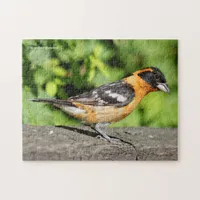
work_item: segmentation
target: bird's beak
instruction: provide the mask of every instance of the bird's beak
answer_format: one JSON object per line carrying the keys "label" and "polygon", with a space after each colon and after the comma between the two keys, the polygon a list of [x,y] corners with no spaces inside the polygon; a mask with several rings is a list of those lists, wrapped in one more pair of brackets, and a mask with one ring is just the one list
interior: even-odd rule
{"label": "bird's beak", "polygon": [[170,93],[170,91],[166,83],[158,83],[157,88],[162,91],[168,93]]}

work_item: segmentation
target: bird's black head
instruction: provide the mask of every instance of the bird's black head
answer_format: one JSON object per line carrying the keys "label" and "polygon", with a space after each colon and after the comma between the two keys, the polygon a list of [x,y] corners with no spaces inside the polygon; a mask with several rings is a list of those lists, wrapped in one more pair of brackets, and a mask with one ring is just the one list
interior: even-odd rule
{"label": "bird's black head", "polygon": [[138,75],[139,76],[152,87],[155,89],[158,89],[165,92],[169,93],[170,91],[166,82],[166,79],[164,75],[158,68],[154,67],[151,67],[144,69],[139,72]]}

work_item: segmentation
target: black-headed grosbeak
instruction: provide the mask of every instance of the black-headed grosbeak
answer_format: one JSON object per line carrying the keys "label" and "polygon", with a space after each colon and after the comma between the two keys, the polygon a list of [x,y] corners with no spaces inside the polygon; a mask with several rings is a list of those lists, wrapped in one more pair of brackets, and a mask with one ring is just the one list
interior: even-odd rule
{"label": "black-headed grosbeak", "polygon": [[111,142],[116,140],[111,138],[105,133],[104,128],[111,123],[116,122],[124,118],[130,114],[136,107],[144,97],[148,93],[160,90],[169,93],[169,88],[168,88],[164,74],[157,68],[153,67],[149,67],[135,72],[130,76],[118,81],[108,84],[103,85],[88,92],[75,96],[71,97],[66,100],[54,99],[32,99],[32,101],[49,103],[59,108],[68,114],[80,120],[84,123],[91,126],[102,137]]}

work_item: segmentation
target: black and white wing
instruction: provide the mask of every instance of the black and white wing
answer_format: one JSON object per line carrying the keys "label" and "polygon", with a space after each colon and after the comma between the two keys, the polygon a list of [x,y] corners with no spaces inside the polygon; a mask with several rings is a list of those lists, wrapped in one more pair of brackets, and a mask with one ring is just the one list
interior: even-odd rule
{"label": "black and white wing", "polygon": [[133,99],[135,95],[134,90],[131,86],[124,81],[122,80],[116,82],[104,85],[101,86],[95,89],[73,97],[71,97],[66,101],[71,102],[77,102],[88,105],[103,106],[113,105],[114,106],[124,106],[130,103]]}

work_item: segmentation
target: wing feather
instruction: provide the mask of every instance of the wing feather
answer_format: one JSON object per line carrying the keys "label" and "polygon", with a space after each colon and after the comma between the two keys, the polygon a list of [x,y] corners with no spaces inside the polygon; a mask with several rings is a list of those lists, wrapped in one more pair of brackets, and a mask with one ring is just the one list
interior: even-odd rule
{"label": "wing feather", "polygon": [[126,105],[132,101],[135,95],[134,90],[130,85],[125,82],[126,81],[121,80],[113,83],[107,84],[95,89],[73,97],[71,97],[67,100],[70,102],[76,102],[88,105],[103,106],[113,105],[116,106],[122,106]]}

